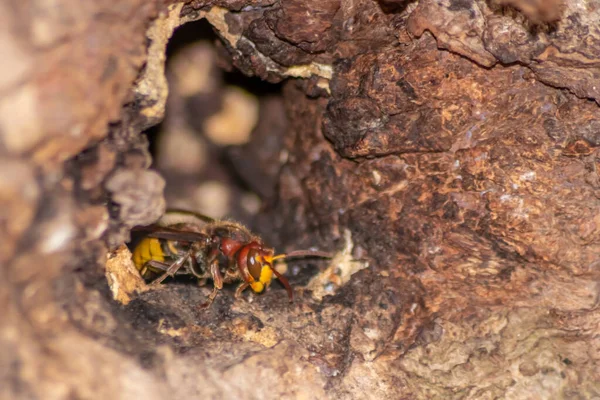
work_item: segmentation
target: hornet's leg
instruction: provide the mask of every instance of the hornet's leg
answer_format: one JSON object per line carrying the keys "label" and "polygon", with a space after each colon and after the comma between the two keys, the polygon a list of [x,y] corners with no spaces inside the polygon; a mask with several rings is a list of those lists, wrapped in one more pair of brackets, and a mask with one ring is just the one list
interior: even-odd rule
{"label": "hornet's leg", "polygon": [[213,281],[213,292],[209,296],[207,302],[199,306],[200,309],[204,309],[208,308],[212,304],[218,293],[223,287],[223,278],[219,269],[219,265],[217,257],[218,253],[215,253],[213,257],[212,253],[210,259],[210,271]]}
{"label": "hornet's leg", "polygon": [[[185,263],[189,258],[191,254],[187,253],[181,257],[176,261],[169,266],[164,273],[149,284],[149,286],[157,286],[169,276],[174,276],[177,272]],[[164,269],[164,263],[160,263],[152,260],[147,263],[151,266],[154,266],[160,269]],[[152,264],[157,263],[157,266]]]}
{"label": "hornet's leg", "polygon": [[171,265],[171,264],[166,263],[154,260],[151,260],[145,263],[143,271],[147,271],[149,266],[150,267],[163,271],[167,271]]}
{"label": "hornet's leg", "polygon": [[245,282],[244,282],[240,284],[236,290],[235,294],[235,298],[239,299],[242,295],[242,293],[248,286],[249,288],[249,284]]}
{"label": "hornet's leg", "polygon": [[[172,264],[162,262],[154,260],[147,261],[142,270],[141,273],[145,274],[147,272],[151,270],[147,267],[150,267],[163,272],[168,271]],[[177,271],[173,274],[175,275],[180,274],[186,274],[186,271]]]}
{"label": "hornet's leg", "polygon": [[208,308],[211,306],[219,291],[219,290],[216,286],[212,288],[214,289],[210,295],[209,294],[208,301],[197,307],[201,310],[203,310]]}
{"label": "hornet's leg", "polygon": [[144,264],[142,269],[138,271],[144,280],[151,278],[156,272],[150,269],[150,268],[161,271],[167,271],[171,264],[169,264],[154,260],[150,260]]}

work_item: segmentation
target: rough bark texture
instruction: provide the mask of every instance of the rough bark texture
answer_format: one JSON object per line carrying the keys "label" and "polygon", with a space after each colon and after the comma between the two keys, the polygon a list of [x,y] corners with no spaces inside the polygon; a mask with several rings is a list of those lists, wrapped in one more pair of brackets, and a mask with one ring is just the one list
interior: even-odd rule
{"label": "rough bark texture", "polygon": [[[98,398],[228,398],[587,399],[600,398],[600,112],[600,3],[581,0],[565,2],[456,0],[382,1],[299,0],[162,2],[137,0],[84,2],[65,0],[11,2],[0,5],[0,94],[0,350],[0,398],[47,399]],[[205,175],[220,147],[210,142],[209,119],[225,107],[226,91],[205,48],[190,50],[189,61],[204,69],[216,86],[194,86],[192,67],[176,77],[170,101],[164,69],[166,45],[175,27],[204,17],[218,32],[219,66],[283,85],[282,95],[260,98],[259,122],[247,143],[227,151],[238,178],[263,199],[264,208],[250,223],[279,250],[311,247],[340,252],[333,261],[288,265],[287,273],[296,290],[296,302],[290,306],[277,283],[264,295],[235,300],[231,292],[222,293],[208,311],[199,310],[211,288],[169,281],[159,289],[149,289],[136,274],[123,243],[134,225],[151,223],[161,215],[167,203],[201,207],[194,197],[200,177],[235,186],[222,170]],[[157,164],[166,177],[175,176],[164,197],[165,179],[149,169],[152,162],[143,130],[163,120],[166,103],[172,108]],[[231,189],[227,211],[247,220],[257,207],[241,206],[242,189]]]}

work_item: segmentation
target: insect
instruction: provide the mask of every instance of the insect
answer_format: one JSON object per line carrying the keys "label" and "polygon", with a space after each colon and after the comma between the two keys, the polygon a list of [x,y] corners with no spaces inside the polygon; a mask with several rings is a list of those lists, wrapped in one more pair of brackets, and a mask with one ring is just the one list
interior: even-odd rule
{"label": "insect", "polygon": [[213,282],[213,290],[203,308],[210,306],[225,283],[241,282],[235,293],[236,297],[240,297],[243,291],[249,287],[256,293],[262,292],[270,285],[274,274],[286,289],[290,302],[293,302],[293,292],[288,280],[273,267],[275,260],[296,257],[306,257],[313,256],[331,259],[331,254],[319,251],[304,250],[275,255],[274,249],[265,245],[260,237],[252,233],[242,225],[232,221],[218,221],[200,214],[182,210],[171,210],[155,225],[133,228],[137,231],[145,232],[146,236],[134,249],[132,258],[137,268],[145,279],[154,278],[151,285],[159,284],[168,277],[182,274],[193,275],[203,283],[210,278]]}

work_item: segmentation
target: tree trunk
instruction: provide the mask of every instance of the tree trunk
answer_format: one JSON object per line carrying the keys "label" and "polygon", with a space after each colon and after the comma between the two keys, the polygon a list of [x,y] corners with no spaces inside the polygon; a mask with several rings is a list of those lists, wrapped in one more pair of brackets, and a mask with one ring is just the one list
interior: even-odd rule
{"label": "tree trunk", "polygon": [[[600,399],[600,284],[600,31],[600,8],[587,1],[453,1],[225,0],[188,2],[123,0],[116,2],[10,2],[0,6],[0,93],[0,312],[0,399],[141,398],[492,399]],[[126,246],[132,227],[155,222],[169,205],[234,216],[248,224],[279,252],[312,247],[334,253],[332,260],[287,261],[287,275],[295,290],[295,303],[288,304],[284,289],[275,282],[263,296],[247,293],[237,300],[228,286],[207,311],[199,308],[213,288],[174,280],[152,288],[139,277]],[[206,19],[218,36],[216,47],[200,45],[181,51],[165,75],[166,47],[176,27]],[[217,66],[280,86],[255,101],[225,83]],[[167,110],[154,162],[143,131],[162,121]],[[250,114],[238,113],[238,101]]]}

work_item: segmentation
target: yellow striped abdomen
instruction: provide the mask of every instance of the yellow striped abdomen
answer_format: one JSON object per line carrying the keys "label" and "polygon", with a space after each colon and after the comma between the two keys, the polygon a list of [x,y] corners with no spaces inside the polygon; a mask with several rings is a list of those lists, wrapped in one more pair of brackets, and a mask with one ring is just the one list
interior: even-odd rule
{"label": "yellow striped abdomen", "polygon": [[135,248],[132,257],[134,264],[144,278],[149,278],[161,271],[146,265],[149,261],[154,260],[160,262],[164,262],[165,258],[165,255],[161,245],[161,241],[156,238],[144,238]]}

